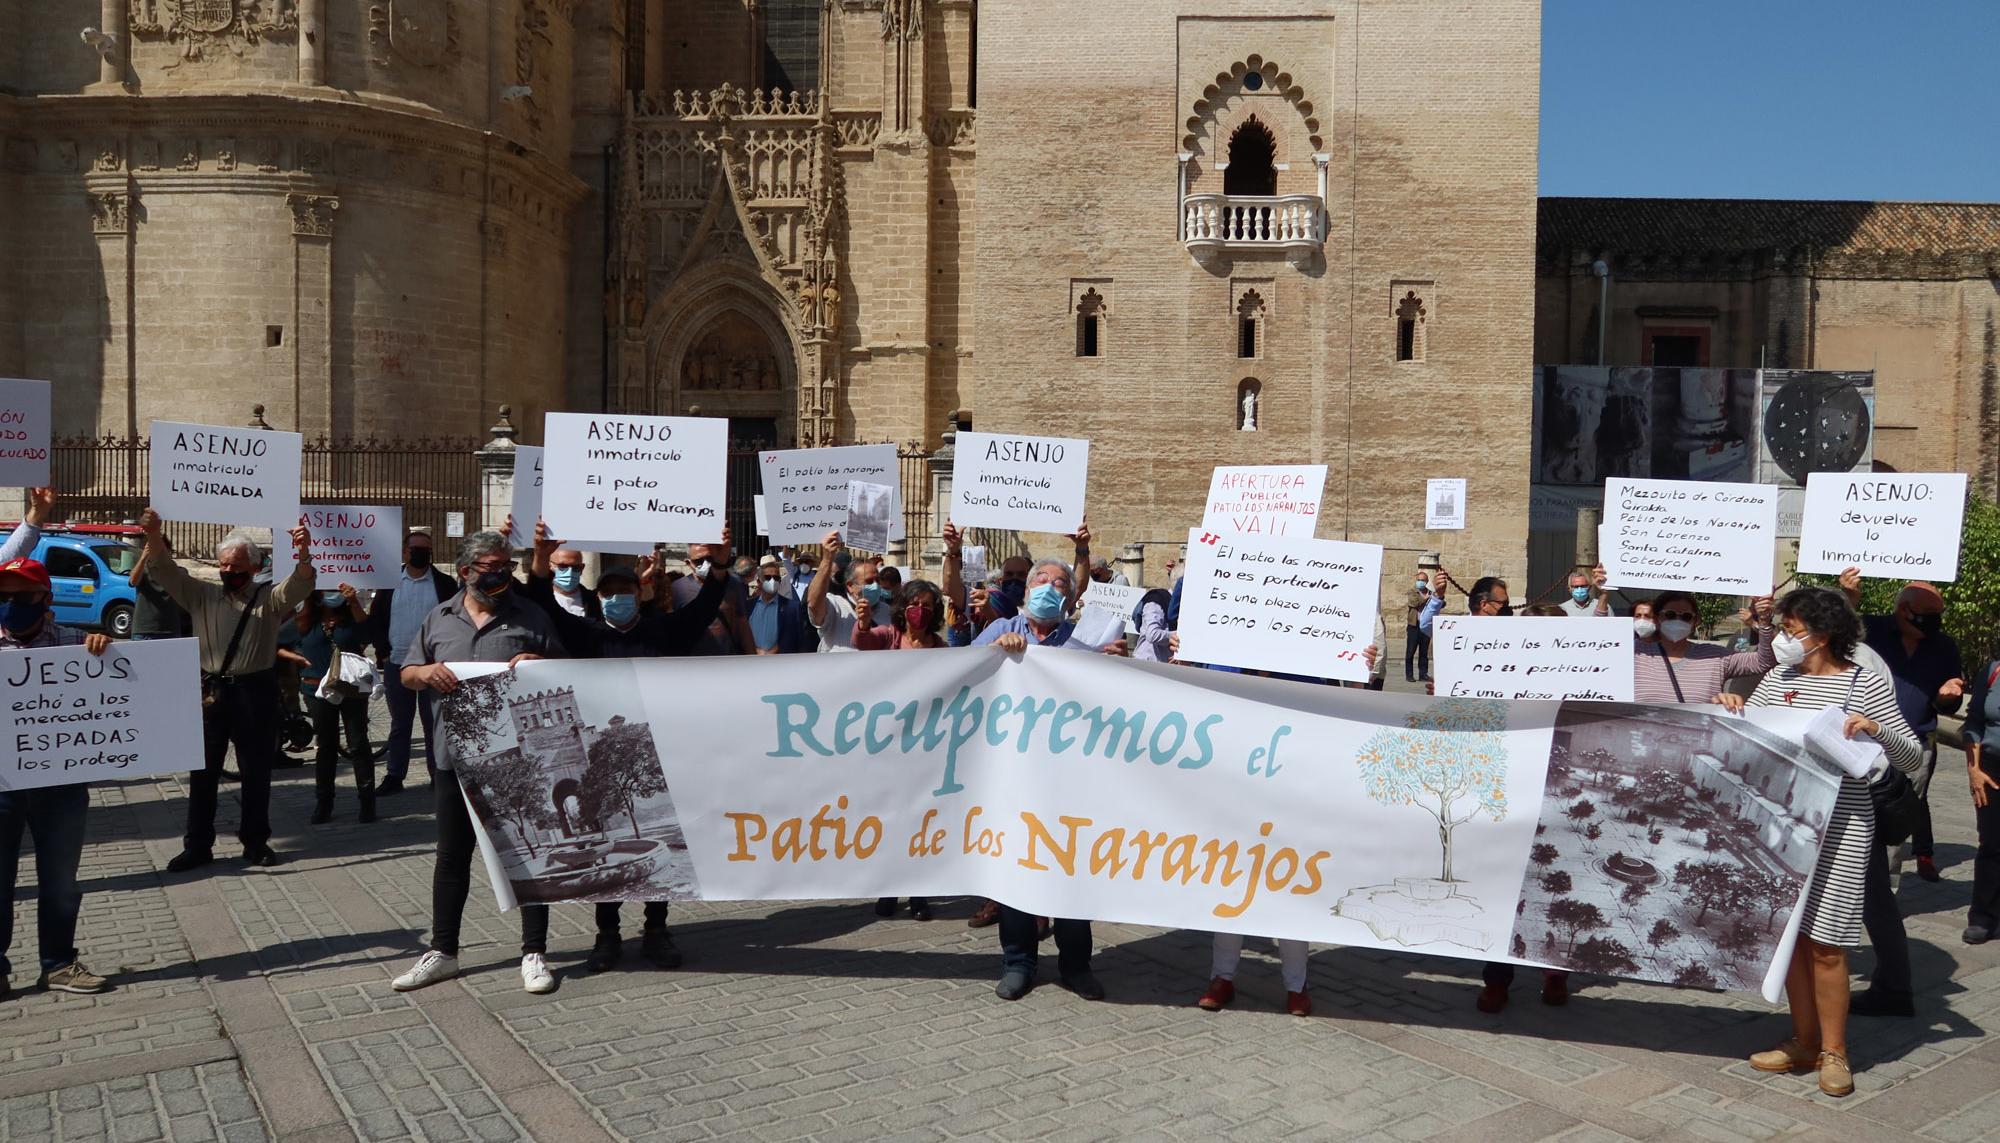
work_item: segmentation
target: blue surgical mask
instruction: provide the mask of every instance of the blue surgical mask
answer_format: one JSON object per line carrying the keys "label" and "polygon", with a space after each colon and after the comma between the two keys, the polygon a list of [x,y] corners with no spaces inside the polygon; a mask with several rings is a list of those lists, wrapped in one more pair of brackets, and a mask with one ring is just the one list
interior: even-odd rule
{"label": "blue surgical mask", "polygon": [[863,596],[870,605],[881,603],[888,599],[890,593],[879,585],[871,583],[863,586]]}
{"label": "blue surgical mask", "polygon": [[1416,590],[1427,593],[1429,590],[1429,583],[1425,580],[1415,580],[1415,586]]}
{"label": "blue surgical mask", "polygon": [[576,590],[580,580],[580,568],[573,566],[556,567],[553,571],[553,577],[555,585],[566,592]]}
{"label": "blue surgical mask", "polygon": [[636,595],[624,593],[600,596],[600,602],[604,619],[612,625],[622,627],[632,623],[638,616],[638,600]]}
{"label": "blue surgical mask", "polygon": [[16,600],[8,603],[0,617],[0,625],[10,632],[20,634],[33,630],[42,620],[47,613],[49,605],[44,602],[29,602]]}
{"label": "blue surgical mask", "polygon": [[343,608],[345,604],[345,599],[342,593],[336,591],[321,593],[321,601],[323,606],[329,608]]}
{"label": "blue surgical mask", "polygon": [[1045,583],[1035,587],[1027,593],[1025,607],[1026,613],[1032,618],[1045,621],[1059,618],[1062,614],[1066,600],[1064,593],[1053,585]]}
{"label": "blue surgical mask", "polygon": [[1580,604],[1588,602],[1591,596],[1590,588],[1586,586],[1580,586],[1570,588],[1570,593],[1574,601]]}

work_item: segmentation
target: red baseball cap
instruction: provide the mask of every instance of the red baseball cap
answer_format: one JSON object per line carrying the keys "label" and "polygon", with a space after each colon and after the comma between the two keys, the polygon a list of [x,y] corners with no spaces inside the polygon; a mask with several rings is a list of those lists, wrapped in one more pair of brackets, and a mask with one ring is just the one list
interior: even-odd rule
{"label": "red baseball cap", "polygon": [[52,590],[51,578],[45,567],[40,561],[30,558],[17,558],[0,565],[0,575],[17,575],[27,578],[44,590]]}

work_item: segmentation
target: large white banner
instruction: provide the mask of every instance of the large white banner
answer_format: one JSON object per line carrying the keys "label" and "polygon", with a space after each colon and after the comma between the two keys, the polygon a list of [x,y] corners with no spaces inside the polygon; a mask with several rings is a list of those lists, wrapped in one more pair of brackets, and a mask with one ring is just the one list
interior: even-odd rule
{"label": "large white banner", "polygon": [[892,489],[889,541],[905,539],[899,460],[893,443],[759,452],[759,467],[769,539],[775,545],[817,545],[829,530],[844,529],[848,515],[848,487],[850,482],[884,485]]}
{"label": "large white banner", "polygon": [[1951,581],[1956,579],[1967,483],[1966,473],[1911,474],[1895,473],[1811,473],[1805,488],[1798,563],[1799,572],[1836,573],[1855,566],[1865,575],[1908,580]]}
{"label": "large white banner", "polygon": [[1084,522],[1090,441],[1080,439],[960,432],[955,439],[952,497],[949,519],[960,528],[981,527],[1072,534]]}
{"label": "large white banner", "polygon": [[488,835],[500,901],[872,898],[893,895],[984,895],[1039,914],[1218,930],[1580,970],[1777,995],[1791,918],[1837,793],[1836,770],[1798,745],[1806,714],[1758,709],[1750,719],[1711,708],[1430,698],[1304,684],[1048,648],[1015,655],[975,648],[875,656],[863,671],[830,656],[531,663],[469,682],[440,705],[440,733]]}
{"label": "large white banner", "polygon": [[1188,536],[1188,557],[1180,614],[1181,657],[1189,661],[1353,681],[1368,679],[1365,650],[1374,640],[1383,547],[1343,541],[1225,535],[1193,528]]}
{"label": "large white banner", "polygon": [[117,642],[99,657],[78,646],[0,651],[0,709],[4,711],[7,760],[0,764],[0,791],[113,779],[125,779],[200,768],[203,758],[198,649],[195,639]]}
{"label": "large white banner", "polygon": [[157,421],[151,423],[149,469],[152,504],[167,521],[266,526],[280,532],[296,526],[299,516],[302,439],[298,433]]}
{"label": "large white banner", "polygon": [[617,543],[636,545],[627,551],[650,551],[655,542],[714,542],[722,537],[726,497],[727,421],[722,418],[550,413],[545,418],[543,517],[555,535],[580,550],[608,551]]}
{"label": "large white banner", "polygon": [[[402,508],[394,506],[342,505],[307,505],[300,511],[310,533],[316,588],[330,591],[345,583],[360,589],[394,589],[401,578]],[[280,582],[289,577],[295,561],[289,541],[281,536],[271,551],[274,580]]]}
{"label": "large white banner", "polygon": [[0,378],[0,487],[38,487],[48,485],[50,480],[49,450],[52,433],[52,385],[44,380]]}

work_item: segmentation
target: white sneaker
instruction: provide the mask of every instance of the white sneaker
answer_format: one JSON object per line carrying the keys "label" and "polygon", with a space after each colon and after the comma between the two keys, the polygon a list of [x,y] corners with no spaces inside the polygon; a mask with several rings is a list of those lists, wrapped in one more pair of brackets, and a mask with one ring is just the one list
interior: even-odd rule
{"label": "white sneaker", "polygon": [[455,957],[434,950],[425,952],[410,970],[393,980],[392,988],[397,991],[411,991],[454,977],[458,974],[458,962]]}
{"label": "white sneaker", "polygon": [[521,964],[521,973],[525,991],[534,994],[545,994],[555,991],[557,986],[556,980],[548,968],[544,955],[531,953],[523,956]]}

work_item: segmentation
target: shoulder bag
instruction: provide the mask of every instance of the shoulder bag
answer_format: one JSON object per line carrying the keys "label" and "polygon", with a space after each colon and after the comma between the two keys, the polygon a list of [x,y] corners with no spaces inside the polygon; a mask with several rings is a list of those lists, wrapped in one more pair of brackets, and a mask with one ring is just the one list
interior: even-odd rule
{"label": "shoulder bag", "polygon": [[[1893,846],[1900,844],[1912,835],[1923,810],[1923,804],[1915,786],[1901,770],[1891,764],[1883,775],[1870,782],[1869,791],[1874,808],[1877,845]],[[1857,666],[1846,697],[1842,703],[1842,709],[1851,711],[1849,704],[1863,669]]]}
{"label": "shoulder bag", "polygon": [[227,673],[235,657],[251,615],[257,604],[264,585],[254,585],[239,617],[219,670],[213,673],[203,672],[201,678],[201,693],[203,707],[211,706],[218,702],[225,687],[229,685]]}

